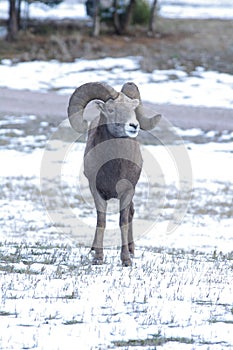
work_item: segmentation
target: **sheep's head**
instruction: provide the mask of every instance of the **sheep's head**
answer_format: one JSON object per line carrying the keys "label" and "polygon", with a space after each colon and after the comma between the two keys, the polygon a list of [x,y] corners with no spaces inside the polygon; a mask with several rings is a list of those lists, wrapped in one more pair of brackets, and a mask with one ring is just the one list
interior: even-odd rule
{"label": "sheep's head", "polygon": [[134,83],[128,83],[124,84],[120,93],[119,93],[107,84],[95,82],[93,83],[86,83],[75,90],[70,99],[68,109],[68,114],[71,125],[75,130],[82,133],[87,129],[87,122],[83,118],[83,111],[88,103],[93,100],[99,100],[98,106],[101,111],[101,115],[104,117],[109,131],[113,136],[120,137],[136,137],[140,129],[147,130],[153,129],[160,119],[160,114],[150,118],[145,117],[139,91],[137,87]]}
{"label": "sheep's head", "polygon": [[137,136],[140,129],[139,123],[136,117],[135,109],[139,106],[139,99],[132,99],[128,97],[121,92],[120,92],[118,96],[115,100],[111,99],[106,102],[98,101],[97,103],[99,110],[100,108],[102,118],[104,118],[104,122],[106,123],[108,130],[114,137],[131,137],[133,138]]}

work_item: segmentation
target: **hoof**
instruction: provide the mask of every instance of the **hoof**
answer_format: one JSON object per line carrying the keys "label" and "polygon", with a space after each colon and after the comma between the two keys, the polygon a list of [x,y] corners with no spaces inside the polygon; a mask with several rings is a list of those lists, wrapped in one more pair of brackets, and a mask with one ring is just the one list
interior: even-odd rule
{"label": "hoof", "polygon": [[122,266],[125,267],[127,267],[132,266],[132,262],[131,259],[126,259],[128,260],[123,260],[122,262]]}
{"label": "hoof", "polygon": [[92,265],[102,265],[103,263],[103,251],[102,249],[98,249],[98,250],[94,248],[93,249],[92,247],[90,252],[92,256]]}
{"label": "hoof", "polygon": [[134,242],[130,243],[128,245],[129,252],[131,257],[135,256],[134,255],[134,253],[135,247]]}
{"label": "hoof", "polygon": [[92,263],[92,265],[102,265],[103,263],[103,259],[101,258],[93,258]]}

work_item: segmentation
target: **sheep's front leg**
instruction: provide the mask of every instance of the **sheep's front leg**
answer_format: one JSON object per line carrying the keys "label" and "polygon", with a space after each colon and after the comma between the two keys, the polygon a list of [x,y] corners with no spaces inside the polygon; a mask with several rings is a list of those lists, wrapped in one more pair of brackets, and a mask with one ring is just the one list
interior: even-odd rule
{"label": "sheep's front leg", "polygon": [[129,224],[130,226],[129,219],[129,213],[130,207],[128,206],[120,211],[120,221],[121,237],[122,241],[121,254],[122,265],[125,266],[131,266],[132,264],[132,262],[130,258],[129,245],[129,235],[128,237],[129,231]]}
{"label": "sheep's front leg", "polygon": [[133,253],[134,248],[132,228],[133,211],[134,213],[132,200],[134,193],[134,188],[131,183],[127,180],[123,179],[118,182],[116,188],[120,202],[120,224],[122,244],[121,251],[121,258],[123,266],[131,266],[132,262],[130,258],[130,253]]}
{"label": "sheep's front leg", "polygon": [[91,250],[93,253],[93,264],[98,265],[102,264],[103,262],[103,245],[104,233],[106,225],[106,211],[107,205],[106,201],[102,199],[102,198],[96,190],[96,192],[92,191],[96,207],[97,213],[97,221],[95,234]]}
{"label": "sheep's front leg", "polygon": [[128,242],[129,252],[133,257],[134,253],[135,245],[134,246],[133,231],[133,223],[134,207],[133,203],[132,201],[130,206],[129,213],[129,225],[128,238]]}

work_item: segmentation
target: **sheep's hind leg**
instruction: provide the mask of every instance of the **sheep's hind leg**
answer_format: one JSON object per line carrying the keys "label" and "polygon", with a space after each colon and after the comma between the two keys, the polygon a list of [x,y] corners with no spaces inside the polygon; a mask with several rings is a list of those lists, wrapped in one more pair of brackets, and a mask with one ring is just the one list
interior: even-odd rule
{"label": "sheep's hind leg", "polygon": [[97,223],[94,240],[91,249],[92,254],[93,252],[93,259],[92,263],[96,265],[100,265],[103,264],[103,244],[104,232],[106,224],[106,213],[97,211]]}

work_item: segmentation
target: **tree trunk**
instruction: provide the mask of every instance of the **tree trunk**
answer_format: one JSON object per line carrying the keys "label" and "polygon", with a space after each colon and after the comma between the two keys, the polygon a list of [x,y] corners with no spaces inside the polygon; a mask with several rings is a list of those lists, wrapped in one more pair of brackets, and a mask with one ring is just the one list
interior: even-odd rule
{"label": "tree trunk", "polygon": [[130,24],[132,20],[133,11],[136,3],[136,0],[130,0],[130,2],[128,6],[126,11],[126,15],[123,25],[123,32],[126,32],[127,31]]}
{"label": "tree trunk", "polygon": [[120,35],[122,32],[122,27],[119,15],[117,11],[118,4],[118,0],[114,0],[113,5],[114,10],[113,15],[113,23],[116,34]]}
{"label": "tree trunk", "polygon": [[157,0],[154,0],[152,5],[151,8],[149,24],[149,28],[147,29],[149,29],[148,34],[150,35],[154,35],[156,28],[155,30],[156,25],[156,21],[157,7]]}
{"label": "tree trunk", "polygon": [[118,0],[114,0],[113,7],[114,7],[113,20],[114,27],[117,34],[121,35],[127,32],[127,31],[132,19],[132,16],[135,4],[136,4],[136,0],[130,0],[129,5],[127,6],[125,14],[120,16],[118,13],[117,8],[118,10]]}
{"label": "tree trunk", "polygon": [[12,41],[17,39],[18,32],[19,28],[18,23],[18,11],[16,5],[16,0],[9,0],[9,14],[8,25],[8,29],[7,40]]}
{"label": "tree trunk", "polygon": [[92,35],[95,37],[99,36],[100,32],[100,15],[99,10],[100,0],[95,0],[94,8],[93,25]]}

